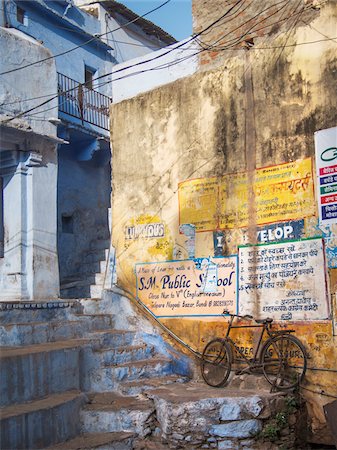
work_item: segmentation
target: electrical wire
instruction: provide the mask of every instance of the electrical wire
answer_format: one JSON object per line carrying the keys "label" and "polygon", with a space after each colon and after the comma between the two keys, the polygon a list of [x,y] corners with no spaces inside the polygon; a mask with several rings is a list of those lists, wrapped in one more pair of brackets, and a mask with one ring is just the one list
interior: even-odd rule
{"label": "electrical wire", "polygon": [[[288,16],[284,19],[281,20],[279,19],[275,22],[256,29],[254,29],[256,25],[260,25],[263,22],[269,19],[276,14],[278,14],[281,10],[289,5],[291,0],[287,0],[284,6],[268,16],[259,21],[258,24],[254,24],[252,27],[247,29],[240,37],[231,39],[232,40],[227,41],[227,47],[215,47],[215,44],[219,42],[227,36],[231,34],[238,29],[242,28],[241,24],[235,30],[231,30],[221,37],[210,46],[207,48],[210,50],[214,50],[216,51],[228,49],[229,46],[233,47],[243,41],[249,34],[256,33],[266,28],[270,28],[274,25],[278,24],[282,21],[286,21],[290,19],[292,15]],[[247,23],[256,18],[261,14],[271,8],[269,7],[259,12],[257,15],[256,15],[246,22]],[[284,3],[284,0],[283,0],[278,3]],[[203,44],[207,47],[206,43]]]}
{"label": "electrical wire", "polygon": [[[178,45],[161,54],[149,59],[141,61],[132,65],[127,66],[114,71],[114,72],[99,76],[93,79],[93,81],[107,77],[112,75],[112,73],[118,73],[133,67],[143,65],[147,63],[158,59],[184,46],[195,39],[199,36],[205,31],[211,28],[214,24],[218,23],[221,19],[231,12],[234,7],[238,4],[242,2],[242,0],[238,0],[228,11],[219,18],[213,22],[203,30],[190,38],[188,41],[182,42]],[[17,115],[3,121],[0,123],[7,123],[28,113],[43,106],[50,101],[54,100],[58,95],[36,106],[24,111]],[[10,70],[5,73],[11,72]],[[81,85],[85,87],[85,84]],[[14,70],[19,70],[19,68]],[[70,89],[69,91],[74,90]]]}
{"label": "electrical wire", "polygon": [[0,75],[3,75],[15,72],[34,65],[39,64],[48,60],[58,58],[56,57],[62,56],[80,48],[108,34],[109,33],[114,32],[120,29],[124,28],[142,18],[161,8],[172,0],[166,0],[165,2],[140,16],[138,16],[134,19],[126,23],[126,24],[115,29],[114,30],[99,34],[81,44],[59,53],[37,61],[27,64],[17,68],[2,72],[0,72]]}
{"label": "electrical wire", "polygon": [[[141,65],[154,60],[158,59],[167,54],[171,52],[176,50],[189,42],[194,39],[197,41],[197,36],[199,36],[204,32],[202,31],[194,36],[186,42],[181,43],[180,45],[172,48],[163,54],[157,56],[153,58],[145,60],[135,64],[127,66],[112,72],[95,78],[94,81],[104,78],[136,66]],[[113,79],[100,86],[119,80],[142,73],[155,70],[159,70],[162,68],[169,67],[179,63],[185,59],[189,59],[206,50],[207,49],[203,48],[201,50],[193,54],[170,63],[166,65],[159,66],[131,73],[121,77]],[[58,93],[55,96],[44,102],[7,120],[2,122],[3,123],[28,114],[35,109],[39,108],[50,101],[51,101],[58,97]],[[311,44],[328,40],[333,40],[334,38],[327,37],[326,39],[319,40],[308,42],[286,45],[286,47]],[[250,49],[258,50],[284,48],[284,45],[281,46],[253,47]],[[61,92],[64,94],[78,88],[77,87]],[[219,51],[224,51],[229,49],[228,47],[219,49]],[[30,99],[34,99],[46,97],[47,96],[41,96]],[[285,20],[287,20],[292,16],[288,16]],[[240,2],[238,2],[233,6],[235,7]],[[205,29],[205,30],[210,28],[212,24]],[[241,49],[230,49],[232,50],[243,50]],[[218,19],[214,23],[218,22],[220,20]],[[11,102],[10,105],[17,102]],[[81,85],[85,87],[85,83]],[[25,99],[24,101],[28,101],[29,99]],[[272,26],[270,23],[268,27]],[[20,100],[16,101],[20,103]],[[53,107],[52,109],[57,107]]]}

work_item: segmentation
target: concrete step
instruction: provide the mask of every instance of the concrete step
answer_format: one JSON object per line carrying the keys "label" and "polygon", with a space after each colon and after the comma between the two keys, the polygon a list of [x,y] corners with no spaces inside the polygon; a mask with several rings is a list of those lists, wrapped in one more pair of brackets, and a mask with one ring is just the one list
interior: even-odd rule
{"label": "concrete step", "polygon": [[101,355],[101,360],[104,365],[109,365],[127,363],[127,362],[136,361],[153,357],[155,353],[155,348],[152,346],[148,346],[144,344],[139,344],[141,345],[128,346],[117,348],[106,348],[98,349],[97,353]]}
{"label": "concrete step", "polygon": [[102,300],[97,298],[81,298],[80,301],[81,305],[83,308],[84,313],[91,314],[95,314],[99,313],[105,308],[102,308]]}
{"label": "concrete step", "polygon": [[95,282],[95,274],[90,272],[91,273],[83,273],[77,274],[73,276],[62,280],[60,287],[62,291],[70,289],[80,288],[82,287],[86,287]]}
{"label": "concrete step", "polygon": [[75,313],[79,313],[83,308],[78,300],[59,300],[51,301],[45,300],[47,301],[29,302],[22,301],[14,302],[0,302],[0,321],[1,325],[10,324],[15,324],[25,322],[40,322],[56,320],[63,320],[71,318]]}
{"label": "concrete step", "polygon": [[52,342],[69,339],[82,338],[88,333],[97,330],[110,330],[113,325],[113,316],[100,314],[94,315],[79,314],[72,317],[77,320],[69,320],[41,322],[34,322],[11,324],[0,326],[0,341],[3,346],[9,346],[32,345],[48,342]]}
{"label": "concrete step", "polygon": [[80,425],[79,418],[81,409],[86,400],[85,395],[75,390],[59,394],[55,394],[32,402],[9,406],[1,409],[0,422],[0,449],[36,449],[43,448],[74,437],[80,433]]}
{"label": "concrete step", "polygon": [[103,285],[99,285],[94,284],[90,285],[90,297],[93,298],[101,298],[102,296]]}
{"label": "concrete step", "polygon": [[160,388],[160,387],[173,384],[174,383],[186,383],[190,381],[189,378],[184,377],[177,375],[169,375],[161,377],[137,380],[133,381],[126,381],[119,384],[118,391],[124,395],[129,396],[133,396],[145,393],[147,391]]}
{"label": "concrete step", "polygon": [[154,406],[153,402],[147,399],[141,399],[137,397],[126,397],[114,392],[103,392],[89,395],[89,402],[81,412],[81,416],[82,428],[84,432],[102,432],[125,431],[135,432],[140,436],[145,436],[151,432],[151,423],[153,419],[152,415],[154,411]]}
{"label": "concrete step", "polygon": [[90,293],[90,284],[86,284],[86,285],[74,287],[66,289],[61,289],[60,292],[60,296],[63,298],[69,298],[76,299],[85,298],[89,298],[91,294]]}
{"label": "concrete step", "polygon": [[110,240],[108,239],[97,239],[92,241],[91,240],[90,247],[92,250],[104,250],[109,249],[110,245]]}
{"label": "concrete step", "polygon": [[95,280],[95,284],[98,285],[103,286],[103,284],[105,277],[105,272],[100,272],[102,273],[95,273],[95,277],[94,275]]}
{"label": "concrete step", "polygon": [[53,394],[80,388],[80,354],[81,348],[88,344],[89,340],[77,339],[20,347],[7,348],[3,347],[0,348],[0,406],[4,406],[31,401]]}
{"label": "concrete step", "polygon": [[102,249],[94,250],[94,249],[88,252],[87,252],[83,259],[83,263],[91,263],[103,261],[106,261],[108,257],[109,253],[109,249]]}
{"label": "concrete step", "polygon": [[120,432],[96,433],[88,433],[82,434],[73,439],[67,441],[51,447],[46,448],[49,450],[86,450],[90,449],[101,450],[133,450],[133,443],[135,435],[134,433],[126,432]]}
{"label": "concrete step", "polygon": [[107,262],[106,260],[99,260],[101,261],[87,262],[82,263],[80,269],[81,273],[105,273]]}

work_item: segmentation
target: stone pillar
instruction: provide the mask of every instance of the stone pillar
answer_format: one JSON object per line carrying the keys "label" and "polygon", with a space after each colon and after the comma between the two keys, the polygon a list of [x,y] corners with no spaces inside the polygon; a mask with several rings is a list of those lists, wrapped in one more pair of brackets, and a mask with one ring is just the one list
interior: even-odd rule
{"label": "stone pillar", "polygon": [[46,143],[43,150],[43,154],[35,151],[25,152],[9,152],[12,158],[7,158],[7,167],[2,166],[1,170],[4,183],[3,189],[4,205],[4,226],[5,230],[4,257],[0,259],[0,301],[13,300],[41,300],[54,299],[59,296],[59,280],[57,250],[57,221],[56,206],[57,184],[57,156],[55,144]]}

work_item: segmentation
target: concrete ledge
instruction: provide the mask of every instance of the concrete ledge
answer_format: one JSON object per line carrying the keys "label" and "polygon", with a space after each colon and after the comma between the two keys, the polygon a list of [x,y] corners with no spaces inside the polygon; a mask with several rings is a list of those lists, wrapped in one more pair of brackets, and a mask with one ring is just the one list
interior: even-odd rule
{"label": "concrete ledge", "polygon": [[18,405],[14,405],[1,409],[0,432],[0,448],[5,449],[16,449],[25,448],[36,449],[45,447],[71,438],[75,436],[80,432],[79,419],[80,410],[86,399],[85,395],[77,391],[72,391],[57,394],[32,402]]}
{"label": "concrete ledge", "polygon": [[79,373],[80,367],[80,349],[89,341],[85,340],[70,340],[66,341],[14,348],[2,348],[0,351],[0,405],[2,406],[34,400],[45,396],[62,392],[68,390],[79,389],[80,377]]}

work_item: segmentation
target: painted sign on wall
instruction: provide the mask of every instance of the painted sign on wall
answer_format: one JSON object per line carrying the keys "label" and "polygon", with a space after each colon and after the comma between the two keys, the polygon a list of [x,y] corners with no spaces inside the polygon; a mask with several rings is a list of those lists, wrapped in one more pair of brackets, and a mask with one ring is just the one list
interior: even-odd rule
{"label": "painted sign on wall", "polygon": [[[255,181],[253,187],[255,194],[256,224],[260,225],[287,220],[295,220],[314,215],[315,211],[311,157],[306,159],[284,164],[259,169],[255,170]],[[249,222],[250,208],[255,205],[248,205],[248,193],[250,188],[248,184],[248,177],[246,173],[226,175],[220,188],[220,203],[221,207],[220,228],[248,227]]]}
{"label": "painted sign on wall", "polygon": [[316,175],[317,173],[317,191],[319,214],[319,219],[321,223],[337,223],[337,127],[315,132]]}
{"label": "painted sign on wall", "polygon": [[[220,179],[212,178],[189,180],[179,184],[179,195],[180,223],[190,223],[195,224],[197,232],[221,229],[228,229],[248,227],[249,219],[252,215],[250,208],[256,211],[256,225],[261,225],[288,220],[298,220],[315,215],[315,208],[311,157],[298,161],[259,169],[255,170],[253,187],[249,185],[247,173],[229,174]],[[248,192],[253,188],[255,195],[255,205],[248,205]]]}
{"label": "painted sign on wall", "polygon": [[[298,240],[304,237],[304,220],[300,220],[296,221],[293,221],[277,223],[258,227],[256,232],[257,242],[261,243],[265,243],[290,240]],[[241,245],[248,245],[249,243],[248,229],[242,229],[228,230],[217,230],[213,232],[214,256],[222,256],[229,254],[237,253],[237,247]]]}
{"label": "painted sign on wall", "polygon": [[329,315],[329,308],[327,298],[327,287],[325,275],[325,264],[322,238],[274,244],[243,247],[239,248],[239,310],[243,313],[261,317],[272,317],[278,320],[312,320],[327,319]]}
{"label": "painted sign on wall", "polygon": [[136,264],[135,269],[137,285],[137,298],[157,317],[198,316],[209,316],[220,315],[225,308],[233,312],[237,312],[237,256],[224,258],[204,258],[191,260]]}

